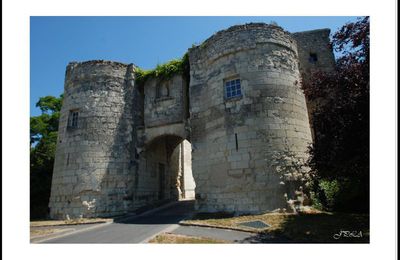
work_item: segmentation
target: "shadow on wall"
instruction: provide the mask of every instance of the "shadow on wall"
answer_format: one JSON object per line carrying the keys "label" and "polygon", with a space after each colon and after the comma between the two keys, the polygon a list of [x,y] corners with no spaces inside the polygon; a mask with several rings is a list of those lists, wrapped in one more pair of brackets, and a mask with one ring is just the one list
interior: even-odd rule
{"label": "shadow on wall", "polygon": [[136,100],[136,96],[139,95],[138,90],[134,88],[133,77],[133,69],[130,65],[127,70],[123,86],[124,98],[124,106],[117,124],[114,137],[113,144],[109,149],[107,154],[112,158],[107,165],[104,175],[100,184],[100,188],[104,193],[102,199],[104,200],[96,203],[96,212],[100,215],[118,215],[126,213],[131,209],[133,202],[133,193],[134,177],[137,173],[136,148],[135,150],[136,140],[136,130],[134,126],[140,120],[134,112],[134,105],[132,100]]}

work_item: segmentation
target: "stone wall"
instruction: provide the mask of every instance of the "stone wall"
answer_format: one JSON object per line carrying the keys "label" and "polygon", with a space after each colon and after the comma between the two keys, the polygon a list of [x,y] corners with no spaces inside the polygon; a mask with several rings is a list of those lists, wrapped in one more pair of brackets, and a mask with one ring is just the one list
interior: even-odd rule
{"label": "stone wall", "polygon": [[308,80],[312,72],[318,71],[322,71],[329,72],[333,71],[335,66],[335,62],[333,53],[332,49],[330,45],[330,29],[317,29],[319,30],[314,30],[295,33],[292,34],[293,38],[296,40],[298,48],[299,64],[299,69],[304,78],[304,80]]}
{"label": "stone wall", "polygon": [[184,119],[184,110],[185,106],[184,91],[186,83],[181,75],[177,75],[169,80],[163,80],[151,79],[146,82],[144,88],[144,119],[146,127],[152,127],[175,123],[182,122]]}
{"label": "stone wall", "polygon": [[[297,41],[299,57],[299,69],[302,76],[303,84],[307,84],[312,74],[317,71],[330,72],[334,71],[335,65],[335,61],[333,52],[330,44],[330,40],[329,36],[330,32],[330,29],[318,29],[320,30],[305,31],[292,34],[294,39]],[[313,112],[318,103],[319,102],[323,102],[323,100],[316,100],[312,102],[307,100],[308,114],[309,112],[310,125],[313,126],[312,117]],[[314,138],[314,127],[311,128]]]}
{"label": "stone wall", "polygon": [[182,165],[183,185],[182,194],[183,192],[182,198],[187,199],[194,199],[195,197],[195,189],[196,185],[195,181],[193,177],[192,168],[192,148],[191,143],[186,140],[184,140],[181,145],[180,150],[181,148],[182,158]]}
{"label": "stone wall", "polygon": [[174,149],[170,158],[170,172],[175,174],[170,174],[170,185],[171,194],[173,194],[174,198],[178,200],[182,198],[182,192],[183,188],[182,184],[183,176],[183,170],[182,165],[183,167],[182,154],[182,143],[177,145],[175,149]]}
{"label": "stone wall", "polygon": [[[169,163],[167,159],[166,141],[164,138],[151,143],[141,155],[139,163],[139,176],[136,187],[134,200],[135,202],[134,208],[139,208],[156,202],[160,200],[169,198],[169,194],[167,193],[165,188],[169,186],[168,173],[167,171]],[[160,187],[162,180],[164,189]],[[164,170],[161,172],[161,168]]]}
{"label": "stone wall", "polygon": [[[178,180],[183,172],[183,162],[181,146],[183,140],[180,136],[167,135],[165,136],[160,136],[149,143],[145,145],[139,156],[138,178],[135,182],[134,197],[134,202],[133,209],[135,209],[146,206],[159,204],[159,203],[164,201],[178,200],[181,196],[178,186],[180,186]],[[190,156],[186,155],[189,160]]]}
{"label": "stone wall", "polygon": [[[193,176],[196,182],[196,198],[197,208],[201,211],[231,211],[249,213],[257,213],[286,207],[287,202],[297,187],[293,187],[287,183],[283,172],[278,170],[280,164],[286,166],[289,162],[277,161],[281,157],[289,156],[301,160],[306,159],[305,151],[311,139],[305,99],[300,87],[300,77],[296,42],[290,35],[279,27],[263,24],[249,24],[241,26],[234,26],[216,34],[199,46],[189,50],[189,56],[191,72],[190,87],[190,110]],[[231,79],[241,79],[242,98],[226,99],[224,92],[224,81]]]}
{"label": "stone wall", "polygon": [[[50,203],[50,215],[54,218],[64,218],[67,214],[71,217],[105,216],[125,213],[132,206],[133,180],[135,165],[134,159],[135,151],[135,138],[133,128],[134,120],[133,116],[134,82],[133,74],[135,67],[115,62],[96,61],[77,63],[71,63],[67,66],[64,93],[64,99],[60,117],[59,132],[52,184]],[[72,111],[78,112],[77,126],[68,126]]]}
{"label": "stone wall", "polygon": [[171,173],[176,173],[171,175],[171,190],[175,192],[178,196],[175,198],[184,199],[195,199],[195,189],[196,185],[192,173],[192,165],[191,154],[192,150],[191,145],[187,140],[183,140],[175,149],[172,154],[171,159]]}

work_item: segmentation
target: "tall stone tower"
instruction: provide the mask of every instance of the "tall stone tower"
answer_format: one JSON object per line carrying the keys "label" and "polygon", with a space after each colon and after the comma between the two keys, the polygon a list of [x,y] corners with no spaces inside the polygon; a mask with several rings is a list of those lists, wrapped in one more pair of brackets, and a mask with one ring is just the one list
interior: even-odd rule
{"label": "tall stone tower", "polygon": [[199,46],[189,50],[189,56],[191,72],[190,87],[190,96],[191,140],[193,147],[193,172],[196,183],[197,206],[200,211],[228,211],[258,213],[286,207],[287,201],[295,200],[295,193],[301,187],[292,183],[302,176],[290,176],[294,170],[291,166],[296,161],[306,159],[307,146],[312,142],[305,98],[301,89],[298,54],[296,42],[289,33],[276,26],[264,24],[248,24],[232,27],[215,34]]}
{"label": "tall stone tower", "polygon": [[135,67],[116,62],[98,61],[90,61],[79,63],[70,63],[67,68],[66,73],[63,104],[60,117],[59,132],[52,184],[50,203],[50,215],[54,218],[63,218],[67,214],[75,217],[80,215],[91,216],[100,215],[105,216],[125,213],[131,206],[132,202],[133,174],[135,170],[134,155],[135,142],[133,137],[134,89],[134,71]]}

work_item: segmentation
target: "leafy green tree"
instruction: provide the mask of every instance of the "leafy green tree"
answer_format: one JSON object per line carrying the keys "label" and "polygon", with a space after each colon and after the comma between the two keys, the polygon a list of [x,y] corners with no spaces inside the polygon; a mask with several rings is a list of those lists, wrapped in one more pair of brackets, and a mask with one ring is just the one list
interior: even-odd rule
{"label": "leafy green tree", "polygon": [[303,85],[305,94],[310,102],[315,102],[316,106],[312,113],[313,124],[315,135],[314,143],[310,150],[310,158],[309,165],[316,178],[314,190],[317,198],[326,209],[338,211],[356,211],[369,212],[369,206],[369,77],[369,46],[370,42],[369,31],[369,17],[363,17],[352,23],[346,24],[333,35],[332,46],[340,55],[336,62],[336,70],[332,73],[317,72],[312,76],[311,80]]}
{"label": "leafy green tree", "polygon": [[41,115],[30,117],[30,200],[30,209],[31,219],[44,218],[47,216],[49,198],[50,194],[52,174],[57,140],[57,134],[61,107],[63,98],[62,95],[59,97],[48,96],[40,98],[36,105],[42,111]]}

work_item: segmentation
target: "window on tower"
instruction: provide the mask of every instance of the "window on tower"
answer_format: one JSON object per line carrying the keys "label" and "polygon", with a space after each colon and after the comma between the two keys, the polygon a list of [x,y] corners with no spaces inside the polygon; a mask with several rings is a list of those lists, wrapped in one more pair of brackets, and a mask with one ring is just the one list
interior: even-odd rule
{"label": "window on tower", "polygon": [[239,78],[231,80],[226,80],[224,84],[225,88],[225,96],[228,100],[229,99],[237,97],[241,97],[242,95],[241,82]]}
{"label": "window on tower", "polygon": [[317,54],[315,53],[310,53],[309,58],[309,62],[312,63],[316,63],[318,60]]}
{"label": "window on tower", "polygon": [[78,123],[79,111],[77,110],[70,110],[69,114],[68,123],[68,127],[71,128],[78,128]]}

